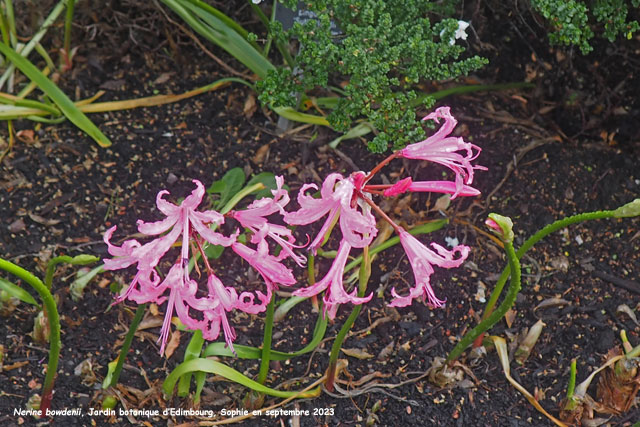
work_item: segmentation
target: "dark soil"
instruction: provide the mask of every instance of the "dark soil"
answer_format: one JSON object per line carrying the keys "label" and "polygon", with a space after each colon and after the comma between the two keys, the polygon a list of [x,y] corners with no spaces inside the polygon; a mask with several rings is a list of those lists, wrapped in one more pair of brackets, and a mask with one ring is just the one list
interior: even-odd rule
{"label": "dark soil", "polygon": [[[458,132],[484,149],[478,161],[489,169],[478,173],[474,184],[483,192],[477,199],[455,202],[447,211],[451,224],[428,238],[444,245],[444,236],[455,237],[473,249],[463,269],[437,271],[432,279],[437,295],[447,298],[446,308],[432,310],[420,304],[398,310],[386,308],[390,287],[414,280],[401,250],[386,252],[375,265],[370,290],[385,285],[387,296],[365,305],[343,348],[360,350],[373,356],[363,360],[343,354],[349,363],[339,385],[350,393],[325,393],[314,399],[289,403],[284,409],[309,409],[309,417],[260,417],[244,423],[255,425],[463,425],[552,426],[506,379],[494,351],[476,361],[462,359],[474,375],[454,387],[436,388],[423,375],[436,357],[445,357],[464,333],[476,324],[485,304],[478,300],[478,290],[486,286],[487,297],[505,264],[502,250],[480,230],[489,211],[512,217],[518,246],[542,226],[573,213],[616,208],[640,196],[640,60],[640,36],[613,44],[597,42],[595,53],[585,57],[545,45],[539,26],[520,31],[517,19],[501,33],[491,32],[511,11],[480,2],[473,22],[481,41],[471,36],[469,50],[487,56],[492,63],[473,79],[485,83],[530,80],[536,89],[473,94],[444,100],[459,121]],[[382,158],[366,151],[366,141],[344,141],[336,151],[323,145],[336,136],[325,129],[308,128],[278,137],[273,112],[248,108],[255,99],[250,90],[237,84],[166,106],[96,114],[90,117],[114,143],[103,150],[68,122],[53,126],[16,121],[19,139],[0,167],[0,254],[42,277],[44,265],[51,256],[87,253],[107,257],[101,234],[115,224],[120,238],[136,233],[135,220],[158,220],[154,196],[165,188],[177,199],[191,192],[193,178],[208,185],[233,167],[242,167],[248,176],[266,170],[282,176],[293,191],[306,182],[320,182],[328,173],[370,169]],[[539,399],[542,406],[556,416],[566,389],[571,359],[578,360],[578,382],[600,365],[606,352],[620,345],[619,331],[625,330],[632,345],[639,345],[640,325],[618,308],[623,304],[639,313],[640,230],[638,218],[584,222],[549,237],[523,258],[523,289],[515,304],[513,324],[497,323],[490,334],[512,338],[541,319],[547,324],[526,365],[512,364],[512,376]],[[153,7],[109,2],[100,10],[79,9],[74,44],[79,47],[73,71],[61,76],[60,85],[80,100],[105,89],[104,101],[136,98],[161,93],[181,93],[230,75]],[[88,409],[101,407],[101,385],[109,363],[116,358],[136,307],[129,303],[114,305],[109,283],[131,281],[125,272],[101,275],[88,286],[82,299],[75,303],[68,293],[76,268],[59,268],[53,284],[62,320],[62,351],[52,408],[83,408],[84,417],[55,417],[58,425],[195,424],[204,419],[185,417],[89,417]],[[0,421],[8,425],[38,423],[31,417],[14,415],[42,385],[48,349],[30,336],[37,309],[22,303],[2,323],[0,338],[5,357],[0,360]],[[192,401],[184,398],[161,399],[161,383],[182,358],[190,334],[182,332],[180,345],[169,359],[161,357],[156,343],[159,327],[138,331],[116,393],[122,407],[142,409],[191,408]],[[332,341],[350,311],[343,306],[316,354],[272,365],[269,386],[297,377],[296,390],[324,374]],[[291,352],[309,339],[317,316],[307,302],[296,307],[276,330],[275,349]],[[245,388],[209,376],[200,407],[217,411],[241,408]],[[389,209],[407,223],[442,217],[433,209],[434,199],[415,197]],[[262,316],[232,318],[240,344],[260,345]],[[443,174],[441,169],[396,160],[385,172],[388,178],[400,172],[423,178]],[[637,403],[628,411],[607,421],[612,426],[629,426],[640,419]],[[232,367],[255,378],[258,364],[225,358]],[[244,279],[247,266],[229,266],[220,270],[228,280]],[[374,372],[379,386],[367,388],[356,381]],[[90,364],[89,375],[79,376],[73,372],[83,360]],[[208,44],[222,60],[240,71],[239,65]],[[145,320],[163,318],[162,306]],[[553,298],[564,300],[559,304],[536,306]]]}

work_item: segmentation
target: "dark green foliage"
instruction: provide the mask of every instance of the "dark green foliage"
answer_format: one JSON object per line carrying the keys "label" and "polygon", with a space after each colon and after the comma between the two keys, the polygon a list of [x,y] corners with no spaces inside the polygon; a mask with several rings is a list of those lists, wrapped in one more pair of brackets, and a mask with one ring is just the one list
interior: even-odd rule
{"label": "dark green foliage", "polygon": [[[384,152],[390,147],[399,148],[425,137],[415,113],[416,86],[419,82],[454,78],[479,68],[488,62],[477,56],[460,60],[464,48],[459,44],[450,44],[458,27],[455,19],[442,19],[442,16],[453,16],[453,1],[444,2],[384,0],[363,0],[357,1],[327,0],[309,2],[306,7],[315,13],[319,19],[296,25],[285,35],[275,27],[275,37],[280,39],[295,38],[300,41],[300,49],[296,59],[296,69],[282,67],[270,73],[265,80],[257,83],[261,101],[276,106],[296,106],[296,93],[309,93],[333,86],[342,86],[341,95],[336,107],[327,117],[334,130],[347,132],[355,120],[363,118],[375,127],[377,134],[370,144],[370,149],[375,152]],[[330,30],[332,20],[342,33],[335,37]],[[434,101],[428,98],[422,103],[429,108]]]}
{"label": "dark green foliage", "polygon": [[[588,2],[576,0],[531,0],[531,6],[549,21],[552,30],[549,34],[549,39],[552,44],[563,45],[577,45],[583,54],[587,54],[593,49],[589,42],[595,35],[589,24],[595,24],[594,27],[604,26],[602,35],[613,43],[621,32],[626,38],[631,38],[632,34],[640,29],[638,22],[634,20],[627,22],[629,9],[628,4],[635,8],[640,7],[640,0],[599,0]],[[590,14],[595,18],[595,22],[589,22]]]}

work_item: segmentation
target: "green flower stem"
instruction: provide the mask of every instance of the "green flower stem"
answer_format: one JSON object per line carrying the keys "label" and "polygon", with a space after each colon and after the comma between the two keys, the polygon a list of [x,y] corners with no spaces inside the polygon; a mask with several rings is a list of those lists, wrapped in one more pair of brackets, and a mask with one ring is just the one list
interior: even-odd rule
{"label": "green flower stem", "polygon": [[76,0],[67,0],[66,9],[64,28],[64,37],[63,46],[69,62],[71,59],[71,51],[70,53],[71,45],[71,31]]}
{"label": "green flower stem", "polygon": [[261,384],[265,384],[269,368],[271,352],[272,336],[275,302],[275,293],[273,293],[271,300],[267,306],[265,322],[261,362],[257,382]]}
{"label": "green flower stem", "polygon": [[4,4],[6,9],[6,14],[9,30],[9,37],[11,44],[15,48],[17,45],[17,35],[14,10],[12,0],[5,0]]}
{"label": "green flower stem", "polygon": [[566,401],[563,410],[567,411],[571,411],[575,410],[579,402],[579,399],[574,398],[576,381],[577,369],[577,363],[575,358],[571,360],[570,370],[570,374],[569,381],[567,386]]}
{"label": "green flower stem", "polygon": [[572,398],[574,394],[575,390],[576,377],[577,373],[577,363],[575,357],[571,362],[570,369],[570,373],[569,382],[567,387],[567,391],[566,395],[568,399]]}
{"label": "green flower stem", "polygon": [[512,242],[508,241],[504,241],[504,246],[509,265],[510,272],[512,270],[510,285],[507,294],[498,309],[492,313],[464,336],[447,357],[447,361],[450,362],[457,359],[462,353],[476,338],[496,324],[514,304],[516,297],[521,288],[521,273],[519,260],[515,252]]}
{"label": "green flower stem", "polygon": [[119,355],[116,366],[113,373],[111,381],[105,386],[102,388],[113,387],[117,385],[125,360],[130,348],[136,331],[142,319],[147,306],[146,302],[145,304],[138,305],[133,319],[131,323]]}
{"label": "green flower stem", "polygon": [[[362,304],[359,304],[354,307],[352,312],[340,330],[333,343],[330,355],[329,364],[326,375],[325,388],[331,393],[334,389],[334,384],[337,365],[337,360],[343,343],[345,338],[358,316],[362,308]],[[357,296],[361,298],[364,297],[371,271],[369,252],[369,247],[365,245],[363,255],[363,262],[361,266]]]}
{"label": "green flower stem", "polygon": [[49,358],[47,367],[47,371],[43,385],[40,409],[44,412],[50,408],[54,383],[59,359],[61,345],[60,336],[60,323],[57,309],[55,301],[51,293],[41,280],[26,270],[10,262],[0,258],[0,269],[4,270],[18,277],[26,282],[36,290],[42,299],[49,322],[50,330],[50,343]]}
{"label": "green flower stem", "polygon": [[[616,211],[606,210],[579,214],[562,219],[546,226],[527,239],[521,247],[517,250],[516,255],[518,260],[539,241],[548,235],[558,230],[573,224],[589,220],[601,219],[614,217]],[[509,276],[511,267],[507,265],[500,276],[485,308],[482,318],[483,321],[490,316]]]}

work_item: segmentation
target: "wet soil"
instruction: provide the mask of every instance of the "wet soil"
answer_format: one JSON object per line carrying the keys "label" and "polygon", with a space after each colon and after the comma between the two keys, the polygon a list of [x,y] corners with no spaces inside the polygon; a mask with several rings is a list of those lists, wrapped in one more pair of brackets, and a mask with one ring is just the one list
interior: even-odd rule
{"label": "wet soil", "polygon": [[[505,264],[502,248],[481,232],[487,213],[496,212],[513,218],[517,247],[534,232],[554,220],[580,212],[613,209],[640,196],[640,100],[640,37],[612,45],[598,42],[594,54],[584,57],[566,50],[549,48],[533,29],[523,33],[512,26],[497,35],[488,31],[507,11],[480,5],[476,28],[480,40],[470,40],[469,50],[487,56],[492,63],[467,82],[532,81],[536,88],[458,96],[444,100],[460,123],[456,132],[483,148],[478,162],[489,169],[478,173],[474,184],[483,192],[476,199],[455,201],[445,212],[451,223],[428,238],[443,245],[446,238],[455,238],[473,248],[465,265],[457,270],[437,270],[432,279],[436,293],[447,300],[446,308],[432,309],[420,304],[398,310],[387,307],[390,288],[414,280],[402,251],[386,251],[375,264],[370,289],[385,288],[386,294],[365,306],[344,345],[348,366],[341,376],[340,391],[289,403],[283,409],[310,410],[310,416],[255,417],[245,425],[446,425],[548,426],[552,424],[506,381],[495,351],[478,360],[462,359],[470,373],[455,386],[438,388],[424,377],[435,358],[446,356],[463,334],[475,325],[484,307],[482,293],[489,294]],[[282,176],[294,192],[305,182],[320,182],[328,173],[370,169],[382,158],[366,151],[366,141],[345,141],[335,151],[324,145],[336,136],[326,129],[306,128],[279,136],[274,113],[252,106],[256,95],[241,85],[230,85],[185,101],[162,106],[90,115],[114,145],[103,150],[69,123],[39,126],[31,122],[15,122],[19,139],[0,167],[0,251],[3,257],[41,276],[51,256],[86,253],[107,256],[101,234],[115,224],[121,238],[136,233],[135,220],[156,221],[155,195],[165,188],[176,198],[188,195],[196,178],[208,185],[233,167],[241,167],[248,176],[265,170]],[[640,325],[620,307],[624,305],[637,314],[640,300],[640,223],[637,218],[594,221],[578,224],[548,237],[523,258],[523,289],[517,299],[511,324],[501,321],[490,332],[510,340],[541,318],[547,325],[524,367],[512,363],[512,376],[537,397],[541,405],[556,416],[567,385],[570,361],[577,358],[579,382],[602,363],[605,353],[620,345],[619,332],[625,330],[632,345],[639,345]],[[154,7],[111,2],[113,14],[106,16],[80,8],[75,43],[79,48],[73,70],[60,77],[60,85],[75,98],[84,99],[104,89],[103,101],[137,98],[162,93],[182,93],[229,75]],[[62,351],[52,408],[83,408],[84,417],[54,417],[58,425],[193,425],[219,419],[177,416],[88,416],[89,408],[99,408],[103,395],[100,387],[109,363],[116,358],[136,306],[126,302],[113,306],[112,282],[129,283],[126,272],[99,275],[76,303],[68,292],[77,268],[60,267],[53,286],[62,320]],[[1,322],[0,421],[9,425],[33,425],[45,421],[15,414],[42,385],[48,348],[29,336],[38,309],[21,303]],[[161,382],[181,361],[190,334],[182,332],[172,357],[160,357],[155,326],[137,332],[116,393],[121,407],[155,410],[194,407],[190,398],[162,399]],[[297,377],[296,390],[324,375],[332,341],[350,311],[343,306],[315,354],[272,364],[270,387]],[[276,328],[275,349],[290,352],[305,343],[318,316],[307,302],[295,307]],[[219,412],[241,408],[246,389],[210,375],[199,407]],[[399,220],[410,224],[443,216],[434,206],[436,197],[416,196],[387,207]],[[398,160],[384,171],[389,180],[406,173],[423,180],[443,176],[443,169]],[[232,318],[240,344],[259,345],[262,336],[261,315]],[[249,277],[246,266],[222,263],[220,276],[232,281]],[[629,426],[640,419],[639,405],[607,421],[612,426]],[[259,368],[256,362],[224,359],[228,364],[254,378]],[[151,309],[145,319],[151,325],[164,314],[164,305]],[[207,46],[227,64],[239,70],[239,65],[211,46]],[[75,374],[82,361],[87,368],[84,375]],[[268,398],[264,406],[278,401]]]}

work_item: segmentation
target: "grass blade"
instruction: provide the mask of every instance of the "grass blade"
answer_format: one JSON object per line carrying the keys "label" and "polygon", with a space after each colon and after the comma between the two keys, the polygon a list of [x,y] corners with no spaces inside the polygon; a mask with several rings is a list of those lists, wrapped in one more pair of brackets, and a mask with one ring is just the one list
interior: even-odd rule
{"label": "grass blade", "polygon": [[101,132],[99,128],[90,121],[58,87],[35,67],[28,59],[22,57],[4,43],[0,43],[0,52],[4,55],[19,69],[30,79],[35,82],[42,91],[47,94],[69,120],[95,140],[101,147],[107,147],[111,145],[111,141]]}

